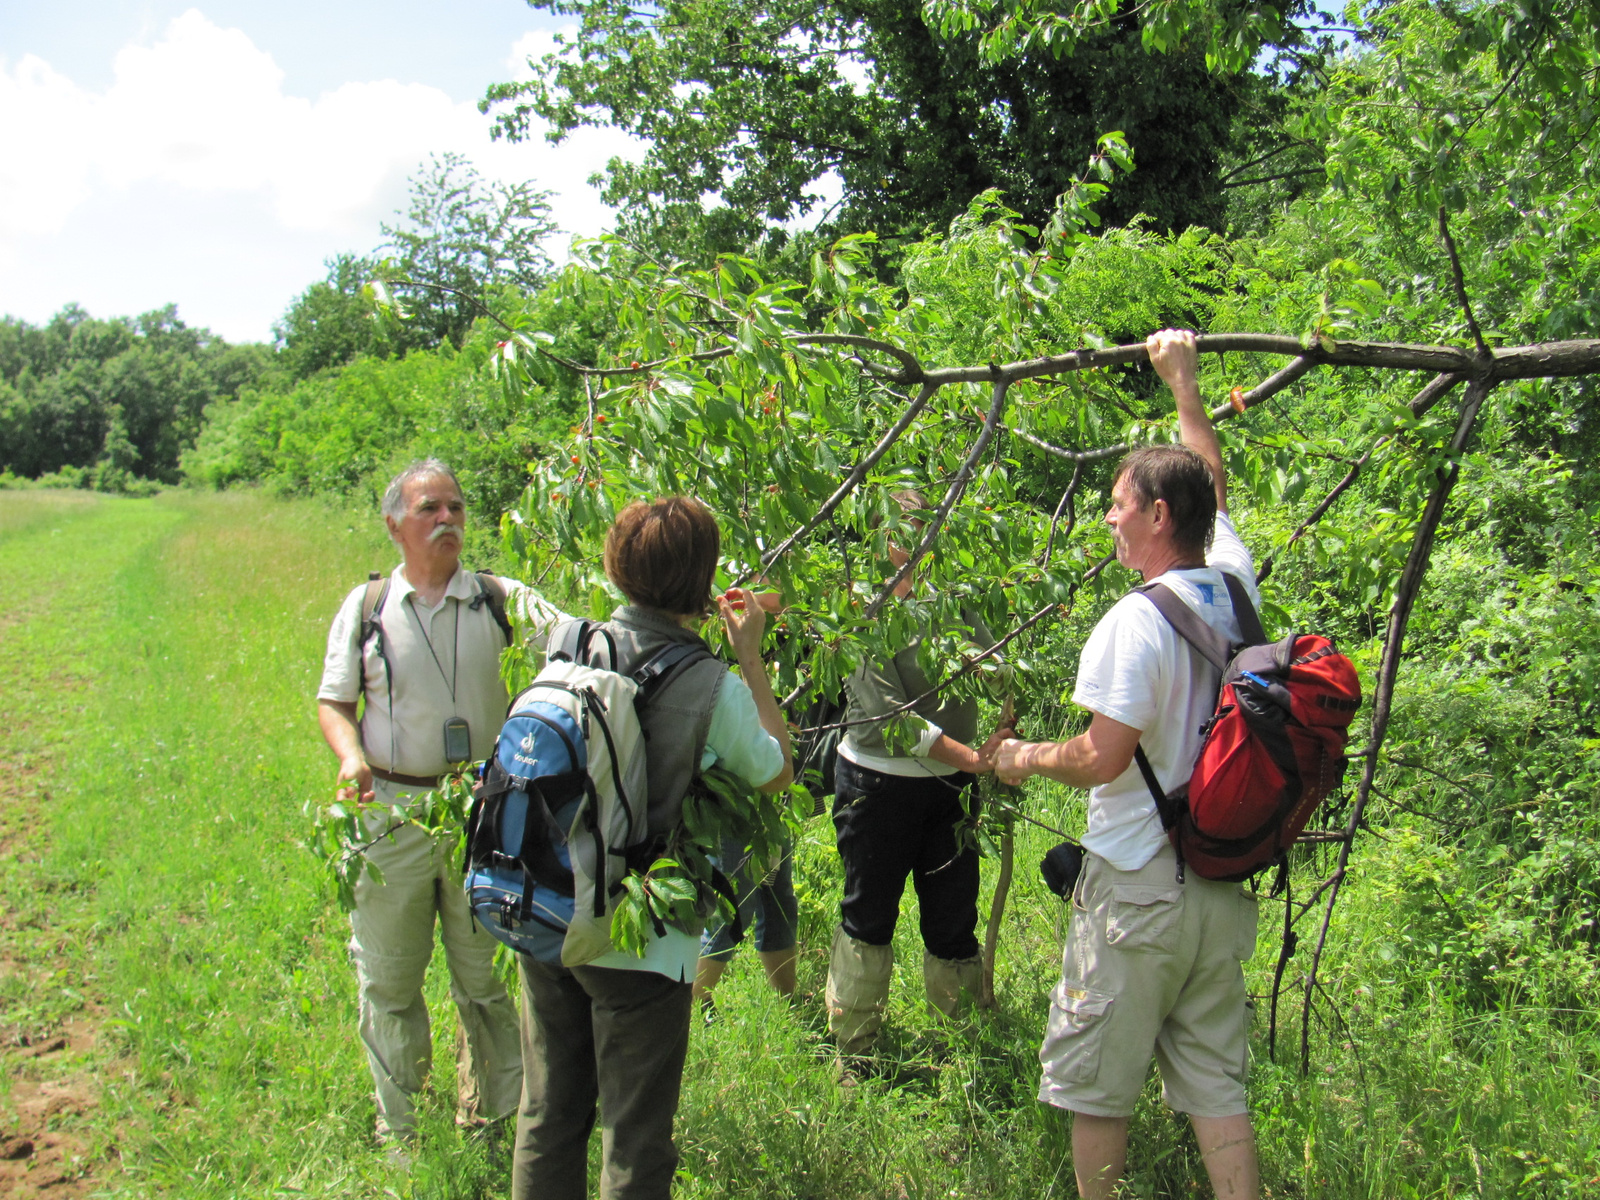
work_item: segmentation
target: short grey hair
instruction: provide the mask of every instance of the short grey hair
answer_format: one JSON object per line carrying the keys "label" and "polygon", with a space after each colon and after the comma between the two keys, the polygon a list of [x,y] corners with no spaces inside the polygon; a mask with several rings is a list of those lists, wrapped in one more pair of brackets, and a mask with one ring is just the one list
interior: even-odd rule
{"label": "short grey hair", "polygon": [[383,515],[398,522],[405,516],[405,489],[412,481],[437,475],[447,477],[456,487],[459,494],[462,490],[459,481],[452,468],[439,459],[430,457],[425,459],[414,461],[397,474],[389,484],[383,496],[381,510]]}

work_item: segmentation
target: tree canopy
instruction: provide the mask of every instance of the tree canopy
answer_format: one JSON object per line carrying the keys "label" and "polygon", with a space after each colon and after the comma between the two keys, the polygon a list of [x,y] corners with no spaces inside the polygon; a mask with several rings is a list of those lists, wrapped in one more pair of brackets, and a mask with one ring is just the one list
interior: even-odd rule
{"label": "tree canopy", "polygon": [[[711,249],[736,249],[796,218],[819,215],[822,177],[834,171],[843,185],[842,206],[821,216],[828,232],[873,230],[883,239],[920,235],[927,226],[945,227],[978,194],[996,187],[1025,220],[1041,224],[1103,132],[1122,131],[1141,166],[1102,209],[1113,225],[1142,212],[1166,230],[1222,223],[1223,165],[1271,115],[1272,82],[1258,74],[1208,72],[1204,53],[1184,46],[1162,56],[1146,53],[1136,19],[1116,15],[1086,32],[1075,55],[987,56],[977,35],[942,31],[925,20],[920,8],[891,0],[671,3],[641,9],[622,0],[563,0],[535,6],[579,18],[579,32],[535,66],[534,80],[491,87],[483,106],[496,114],[496,133],[515,139],[528,136],[534,116],[548,122],[554,140],[583,125],[610,125],[646,139],[643,162],[612,161],[605,176],[604,199],[624,209],[625,226],[642,235],[702,231]],[[1267,5],[1253,12],[1276,32],[1284,17]]]}
{"label": "tree canopy", "polygon": [[537,289],[551,264],[543,243],[557,229],[551,221],[547,195],[527,183],[487,185],[467,159],[451,151],[434,157],[411,181],[411,202],[401,222],[380,226],[387,243],[379,249],[393,252],[380,266],[379,274],[405,290],[407,319],[400,334],[407,345],[436,346],[448,342],[458,348],[481,311],[481,298],[492,288]]}

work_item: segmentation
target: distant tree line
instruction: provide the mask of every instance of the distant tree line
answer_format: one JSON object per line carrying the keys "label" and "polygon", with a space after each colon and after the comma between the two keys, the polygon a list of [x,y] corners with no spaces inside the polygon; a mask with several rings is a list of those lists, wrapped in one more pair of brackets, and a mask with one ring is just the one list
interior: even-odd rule
{"label": "distant tree line", "polygon": [[132,318],[97,319],[71,304],[41,327],[7,316],[0,323],[0,471],[31,479],[54,475],[69,484],[123,490],[134,480],[177,483],[182,452],[196,441],[208,407],[270,377],[276,369],[273,349],[260,345],[233,346],[205,330],[185,326],[173,305]]}

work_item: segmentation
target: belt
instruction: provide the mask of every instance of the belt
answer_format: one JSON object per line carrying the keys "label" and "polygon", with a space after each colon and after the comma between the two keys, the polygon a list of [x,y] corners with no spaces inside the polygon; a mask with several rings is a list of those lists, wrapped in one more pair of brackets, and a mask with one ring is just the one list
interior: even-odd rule
{"label": "belt", "polygon": [[415,776],[386,771],[369,765],[369,769],[373,777],[392,783],[429,789],[434,789],[439,786],[442,776]]}

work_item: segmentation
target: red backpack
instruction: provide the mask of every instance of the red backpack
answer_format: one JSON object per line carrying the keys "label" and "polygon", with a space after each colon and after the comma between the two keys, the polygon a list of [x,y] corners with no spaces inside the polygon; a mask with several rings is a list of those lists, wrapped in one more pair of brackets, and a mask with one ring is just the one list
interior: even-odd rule
{"label": "red backpack", "polygon": [[1141,747],[1136,749],[1136,761],[1156,801],[1161,820],[1178,853],[1180,879],[1186,864],[1206,880],[1241,881],[1268,866],[1286,864],[1287,853],[1321,801],[1339,785],[1344,773],[1347,730],[1360,703],[1360,685],[1354,666],[1323,636],[1299,633],[1269,644],[1243,583],[1222,571],[1245,642],[1232,646],[1164,584],[1150,583],[1138,588],[1185,641],[1223,672],[1216,710],[1202,730],[1206,738],[1187,785],[1165,795]]}

